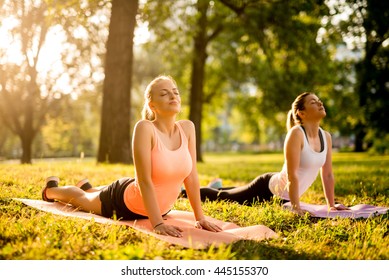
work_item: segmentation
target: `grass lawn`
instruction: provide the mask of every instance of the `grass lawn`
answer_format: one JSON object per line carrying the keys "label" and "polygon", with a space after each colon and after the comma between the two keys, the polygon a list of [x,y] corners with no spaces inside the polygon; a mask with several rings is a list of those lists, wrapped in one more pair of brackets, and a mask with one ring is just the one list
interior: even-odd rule
{"label": "grass lawn", "polygon": [[[124,176],[133,176],[133,166],[96,164],[94,160],[75,160],[36,161],[33,165],[24,165],[0,162],[0,260],[66,259],[101,260],[156,259],[174,260],[178,259],[201,260],[293,259],[323,259],[374,260],[389,259],[389,214],[367,219],[319,219],[311,217],[300,217],[282,209],[276,201],[249,207],[227,202],[207,202],[203,204],[204,214],[223,220],[233,222],[241,226],[247,226],[261,224],[268,226],[280,235],[278,239],[259,242],[241,241],[225,246],[203,250],[193,250],[171,245],[123,226],[98,224],[92,221],[62,217],[36,210],[11,199],[15,197],[20,198],[41,199],[41,189],[47,176],[56,175],[61,179],[60,184],[75,184],[78,180],[88,177],[93,185],[104,185]],[[366,154],[334,153],[334,170],[336,181],[336,200],[346,205],[369,204],[389,207],[389,156],[373,156]],[[249,182],[258,175],[270,171],[279,171],[282,166],[282,154],[205,154],[205,163],[199,163],[198,167],[201,184],[205,185],[215,177],[222,177],[224,186],[235,186]],[[304,202],[321,204],[325,202],[319,177],[302,198]],[[191,210],[187,199],[179,199],[175,205],[176,210]]]}

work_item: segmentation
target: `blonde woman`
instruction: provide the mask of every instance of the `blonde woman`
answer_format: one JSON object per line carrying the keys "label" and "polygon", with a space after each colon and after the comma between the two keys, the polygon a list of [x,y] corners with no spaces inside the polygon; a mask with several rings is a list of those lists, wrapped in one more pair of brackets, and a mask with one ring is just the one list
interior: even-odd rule
{"label": "blonde woman", "polygon": [[135,170],[135,178],[122,178],[105,187],[97,189],[91,189],[88,182],[81,187],[73,186],[58,187],[58,177],[48,177],[46,186],[42,189],[42,198],[46,201],[52,201],[57,200],[72,204],[87,212],[92,212],[110,218],[114,216],[121,219],[131,220],[138,219],[149,219],[155,231],[160,234],[178,237],[182,236],[182,230],[178,227],[170,225],[164,223],[163,216],[170,211],[180,192],[182,184],[184,184],[195,216],[195,226],[214,232],[222,231],[217,225],[206,220],[201,207],[200,188],[196,165],[195,127],[191,121],[185,120],[177,121],[176,117],[181,109],[181,97],[175,81],[169,76],[159,76],[148,85],[145,91],[145,100],[142,119],[135,126],[133,136],[133,155]]}

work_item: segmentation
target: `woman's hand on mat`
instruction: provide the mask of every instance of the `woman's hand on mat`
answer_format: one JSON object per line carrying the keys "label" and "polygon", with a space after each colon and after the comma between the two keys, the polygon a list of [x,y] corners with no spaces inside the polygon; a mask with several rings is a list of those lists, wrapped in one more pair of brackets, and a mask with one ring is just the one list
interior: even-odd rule
{"label": "woman's hand on mat", "polygon": [[315,215],[311,213],[307,210],[306,210],[299,208],[293,208],[292,211],[300,216],[305,216],[305,214],[307,214],[311,216],[315,216]]}
{"label": "woman's hand on mat", "polygon": [[328,209],[331,210],[350,210],[350,208],[342,204],[338,204],[333,206],[332,206]]}
{"label": "woman's hand on mat", "polygon": [[195,227],[199,229],[204,229],[213,232],[219,232],[223,230],[220,227],[213,223],[206,220],[206,219],[202,219],[195,222]]}
{"label": "woman's hand on mat", "polygon": [[173,236],[174,237],[182,237],[182,229],[179,228],[179,227],[162,223],[162,224],[157,225],[154,229],[154,230],[157,234]]}

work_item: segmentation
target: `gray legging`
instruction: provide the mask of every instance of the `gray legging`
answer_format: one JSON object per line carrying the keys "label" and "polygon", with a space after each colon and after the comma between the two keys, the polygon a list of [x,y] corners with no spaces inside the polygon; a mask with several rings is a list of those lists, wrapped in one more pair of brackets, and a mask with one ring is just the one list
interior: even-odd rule
{"label": "gray legging", "polygon": [[[253,181],[246,185],[238,187],[234,187],[224,188],[220,190],[207,187],[208,188],[200,188],[201,199],[202,201],[209,200],[209,201],[224,200],[236,202],[243,205],[243,204],[251,206],[256,202],[260,202],[269,201],[273,196],[273,195],[269,188],[269,184],[270,178],[277,173],[272,172],[270,173],[266,173],[256,177]],[[181,196],[186,197],[186,192],[184,189]]]}

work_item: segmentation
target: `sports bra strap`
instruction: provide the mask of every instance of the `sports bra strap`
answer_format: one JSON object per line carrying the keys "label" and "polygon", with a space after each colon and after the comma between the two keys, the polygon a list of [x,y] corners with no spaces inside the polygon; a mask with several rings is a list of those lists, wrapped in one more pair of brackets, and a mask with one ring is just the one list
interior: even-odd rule
{"label": "sports bra strap", "polygon": [[[321,153],[324,149],[324,142],[322,133],[320,128],[319,127],[319,131],[318,133],[320,141],[321,147],[320,151]],[[301,124],[300,128],[301,127],[305,135],[308,142],[309,143],[307,134],[305,129]]]}

